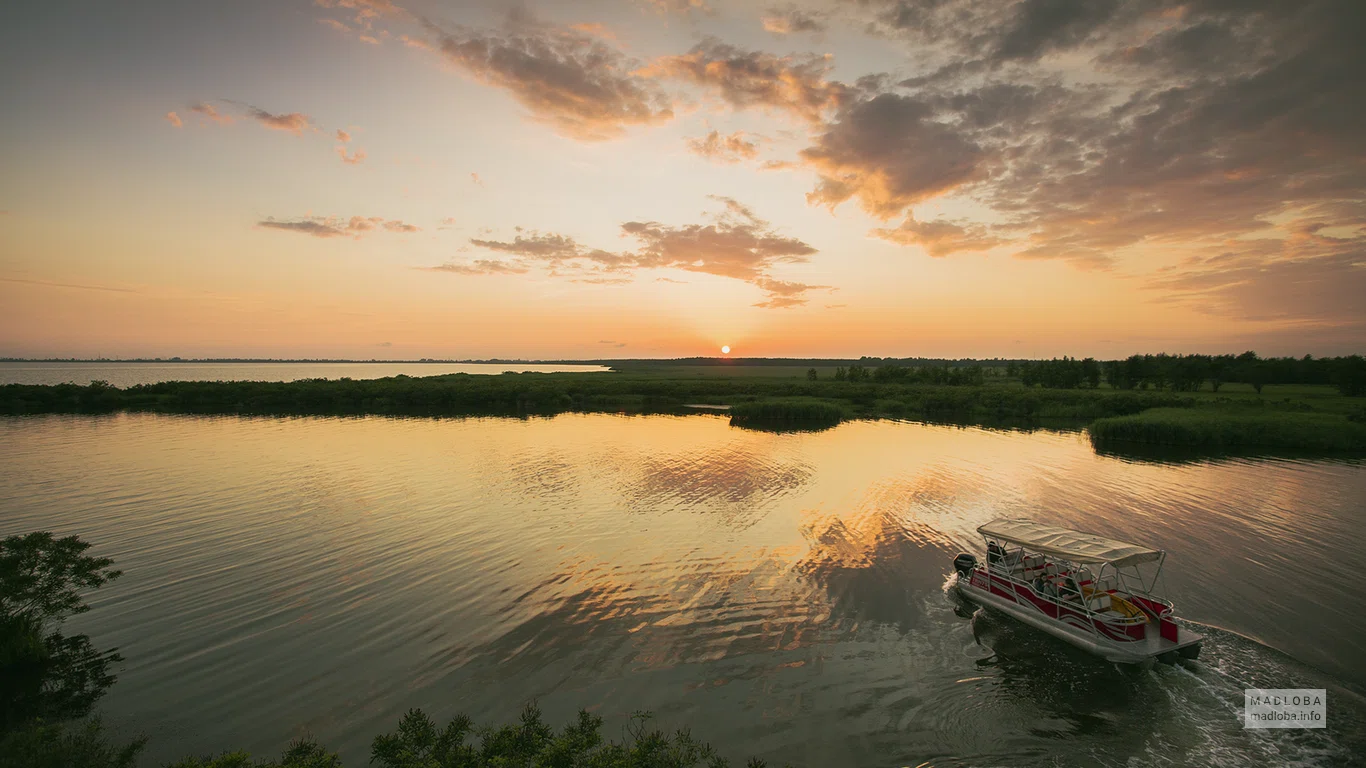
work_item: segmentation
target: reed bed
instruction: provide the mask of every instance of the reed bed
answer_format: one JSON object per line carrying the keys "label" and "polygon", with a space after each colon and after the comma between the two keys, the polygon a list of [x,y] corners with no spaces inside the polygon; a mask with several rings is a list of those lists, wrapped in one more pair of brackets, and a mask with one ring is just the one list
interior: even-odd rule
{"label": "reed bed", "polygon": [[1275,449],[1301,451],[1366,451],[1366,424],[1356,423],[1340,415],[1250,408],[1155,408],[1137,414],[1097,419],[1087,429],[1094,444],[1115,441],[1217,449]]}

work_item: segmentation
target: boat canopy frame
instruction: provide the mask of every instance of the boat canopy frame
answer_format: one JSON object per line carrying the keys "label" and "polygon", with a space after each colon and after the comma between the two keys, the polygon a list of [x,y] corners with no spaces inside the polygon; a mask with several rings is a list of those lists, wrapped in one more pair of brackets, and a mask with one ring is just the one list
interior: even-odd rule
{"label": "boat canopy frame", "polygon": [[[1141,545],[1018,518],[998,518],[978,527],[977,531],[987,540],[1009,544],[1092,570],[1087,566],[1097,566],[1092,576],[1099,582],[1109,570],[1119,585],[1132,592],[1137,592],[1153,597],[1166,555],[1165,551]],[[1156,568],[1149,573],[1143,573],[1148,570],[1138,566],[1156,562]],[[1171,606],[1168,601],[1158,598],[1160,602]]]}
{"label": "boat canopy frame", "polygon": [[1108,564],[1117,569],[1150,562],[1161,562],[1165,557],[1165,551],[1073,530],[1034,522],[1026,519],[998,518],[978,527],[977,532],[985,537],[1019,545],[1043,555],[1049,555],[1078,564]]}

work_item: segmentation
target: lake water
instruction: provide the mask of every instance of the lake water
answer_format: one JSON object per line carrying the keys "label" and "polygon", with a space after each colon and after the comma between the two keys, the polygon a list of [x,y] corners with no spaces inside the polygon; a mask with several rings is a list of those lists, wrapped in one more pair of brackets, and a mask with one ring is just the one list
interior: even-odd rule
{"label": "lake water", "polygon": [[0,384],[52,385],[66,383],[85,385],[100,379],[118,387],[173,381],[290,381],[313,378],[341,379],[372,379],[403,375],[416,377],[458,373],[481,374],[499,374],[505,372],[607,372],[607,367],[595,365],[564,365],[513,363],[470,364],[462,363],[317,362],[222,362],[0,362]]}
{"label": "lake water", "polygon": [[[1366,752],[1366,468],[1358,463],[1258,460],[1160,464],[1096,455],[1081,434],[1008,432],[889,422],[851,422],[821,433],[777,434],[732,429],[724,416],[562,415],[546,419],[224,418],[124,414],[105,417],[0,418],[0,535],[42,529],[81,534],[126,572],[70,624],[127,657],[103,709],[116,730],[149,734],[148,763],[239,747],[270,756],[307,731],[343,753],[348,765],[367,765],[369,740],[416,706],[443,720],[463,710],[482,723],[510,721],[533,699],[557,726],[585,706],[608,719],[603,734],[617,738],[629,712],[650,709],[666,727],[687,726],[739,765],[749,755],[800,766],[1349,765]],[[1166,592],[1207,637],[1200,661],[1142,671],[1118,669],[1004,618],[963,609],[945,591],[954,553],[980,548],[975,526],[1002,515],[1024,516],[1166,547]],[[1327,730],[1243,730],[1243,689],[1254,686],[1329,688]]]}

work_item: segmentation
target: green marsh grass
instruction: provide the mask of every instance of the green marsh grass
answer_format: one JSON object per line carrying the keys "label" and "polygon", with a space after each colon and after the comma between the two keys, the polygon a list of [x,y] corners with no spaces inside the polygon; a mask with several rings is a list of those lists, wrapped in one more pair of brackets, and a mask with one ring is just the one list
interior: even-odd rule
{"label": "green marsh grass", "polygon": [[1366,424],[1356,423],[1338,414],[1245,407],[1205,407],[1184,409],[1157,408],[1130,415],[1097,419],[1087,428],[1092,441],[1098,443],[1117,441],[1223,450],[1232,449],[1277,449],[1299,451],[1366,451]]}
{"label": "green marsh grass", "polygon": [[834,426],[850,415],[850,408],[841,402],[805,397],[791,397],[760,400],[736,404],[730,409],[731,423],[738,426],[759,425]]}

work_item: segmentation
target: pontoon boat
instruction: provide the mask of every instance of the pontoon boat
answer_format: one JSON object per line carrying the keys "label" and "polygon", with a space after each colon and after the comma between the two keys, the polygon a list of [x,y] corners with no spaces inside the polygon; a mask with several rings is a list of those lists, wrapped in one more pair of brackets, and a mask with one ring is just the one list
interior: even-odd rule
{"label": "pontoon boat", "polygon": [[955,558],[956,588],[965,599],[997,610],[1115,663],[1175,662],[1179,658],[1197,658],[1203,637],[1176,625],[1171,602],[1152,594],[1165,557],[1165,551],[1026,520],[1001,518],[977,528],[986,543],[986,564],[979,564],[975,555],[961,554]]}

